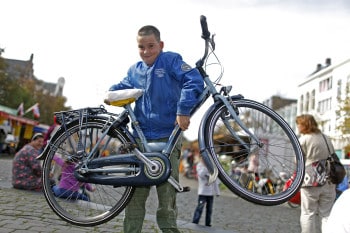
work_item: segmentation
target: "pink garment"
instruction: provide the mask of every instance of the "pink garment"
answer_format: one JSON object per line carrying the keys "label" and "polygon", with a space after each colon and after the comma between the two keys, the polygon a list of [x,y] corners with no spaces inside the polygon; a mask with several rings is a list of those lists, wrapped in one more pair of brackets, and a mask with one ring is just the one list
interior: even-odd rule
{"label": "pink garment", "polygon": [[86,183],[79,182],[74,176],[74,172],[75,164],[70,162],[66,162],[60,157],[55,155],[53,160],[59,165],[63,168],[62,169],[60,181],[58,187],[61,188],[68,190],[74,191],[78,191],[82,187],[86,188],[88,191],[92,191],[92,187],[90,184]]}

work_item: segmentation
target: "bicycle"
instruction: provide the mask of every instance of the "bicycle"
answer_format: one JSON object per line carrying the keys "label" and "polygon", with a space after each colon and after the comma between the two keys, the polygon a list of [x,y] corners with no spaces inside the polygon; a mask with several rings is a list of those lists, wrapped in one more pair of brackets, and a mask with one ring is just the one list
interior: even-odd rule
{"label": "bicycle", "polygon": [[[108,221],[122,212],[130,200],[136,187],[158,185],[164,182],[170,182],[178,192],[183,192],[188,190],[170,176],[171,166],[169,159],[172,150],[182,134],[181,129],[176,125],[168,141],[163,143],[154,143],[148,142],[142,132],[132,109],[132,104],[142,94],[142,90],[124,90],[113,94],[129,95],[122,98],[110,98],[106,102],[112,106],[123,107],[122,111],[118,114],[107,111],[103,105],[95,108],[86,108],[69,111],[56,112],[55,115],[61,126],[53,136],[38,159],[43,160],[43,171],[42,175],[44,196],[52,210],[62,219],[72,224],[83,226],[94,226]],[[197,105],[191,110],[191,117],[211,95],[214,102],[207,110],[200,123],[198,138],[199,148],[205,163],[211,173],[210,183],[219,177],[222,183],[231,191],[245,200],[258,204],[268,206],[281,204],[285,202],[298,191],[304,176],[304,162],[302,152],[296,135],[284,119],[273,110],[262,104],[252,100],[246,99],[241,94],[230,96],[231,86],[221,87],[220,91],[216,89],[223,74],[222,70],[216,81],[212,82],[206,72],[206,67],[213,64],[208,64],[208,58],[214,56],[218,65],[222,66],[214,52],[215,48],[214,36],[209,33],[205,16],[201,16],[200,21],[205,47],[204,55],[197,61],[196,66],[205,81],[205,88]],[[239,177],[231,178],[231,164],[234,160],[238,164],[249,164],[251,157],[255,157],[258,163],[258,170],[270,169],[276,176],[282,170],[296,171],[295,180],[290,188],[282,192],[270,194],[255,192],[243,185]],[[76,164],[74,171],[70,174],[76,178],[77,182],[94,184],[95,188],[94,192],[89,193],[89,201],[78,200],[71,197],[56,196],[52,189],[53,171],[55,167],[54,156],[58,156]],[[130,130],[130,124],[137,133],[140,142],[136,141]],[[261,176],[258,171],[255,176]],[[142,144],[143,150],[138,147]]]}

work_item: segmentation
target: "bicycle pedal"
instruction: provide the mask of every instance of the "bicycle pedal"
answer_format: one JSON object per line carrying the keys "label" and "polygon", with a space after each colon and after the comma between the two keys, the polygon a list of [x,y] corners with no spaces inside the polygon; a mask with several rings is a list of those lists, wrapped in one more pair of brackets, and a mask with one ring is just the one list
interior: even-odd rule
{"label": "bicycle pedal", "polygon": [[187,192],[188,192],[192,189],[188,186],[184,186],[182,191],[181,191],[176,190],[176,192],[180,193]]}

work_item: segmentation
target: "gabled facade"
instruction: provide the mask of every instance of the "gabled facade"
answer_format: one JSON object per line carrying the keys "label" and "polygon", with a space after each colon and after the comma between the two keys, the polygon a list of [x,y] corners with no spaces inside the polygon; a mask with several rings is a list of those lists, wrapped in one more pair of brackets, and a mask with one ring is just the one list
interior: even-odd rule
{"label": "gabled facade", "polygon": [[350,145],[350,135],[343,135],[337,128],[341,121],[337,115],[336,112],[339,108],[338,98],[344,99],[345,95],[346,86],[350,84],[350,59],[344,61],[338,64],[331,65],[331,59],[327,58],[324,65],[318,64],[315,72],[314,72],[303,80],[298,86],[298,98],[297,115],[306,113],[314,115],[319,124],[319,126],[324,133],[331,137],[337,153],[342,158],[350,151],[344,151],[345,146]]}
{"label": "gabled facade", "polygon": [[[34,77],[33,60],[34,56],[35,55],[31,54],[30,59],[26,61],[24,60],[19,60],[3,58],[6,65],[6,72],[5,70],[6,75],[10,77],[17,78],[22,77],[30,79],[36,79],[35,75]],[[46,93],[48,93],[53,96],[63,96],[63,90],[65,82],[65,80],[63,77],[59,77],[57,83],[53,83],[41,81],[42,85],[38,86],[37,85],[37,89],[42,90]]]}

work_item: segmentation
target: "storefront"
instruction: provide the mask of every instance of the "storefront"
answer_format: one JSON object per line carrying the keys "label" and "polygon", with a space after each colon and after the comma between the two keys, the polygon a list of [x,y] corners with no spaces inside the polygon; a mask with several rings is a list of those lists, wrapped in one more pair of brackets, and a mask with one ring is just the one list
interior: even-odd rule
{"label": "storefront", "polygon": [[16,115],[17,111],[14,109],[9,108],[5,106],[0,105],[0,126],[4,129],[7,134],[12,134],[17,141],[18,145],[18,147],[22,147],[24,144],[30,140],[32,136],[35,131],[35,129],[39,124],[39,122],[34,120],[19,116]]}

